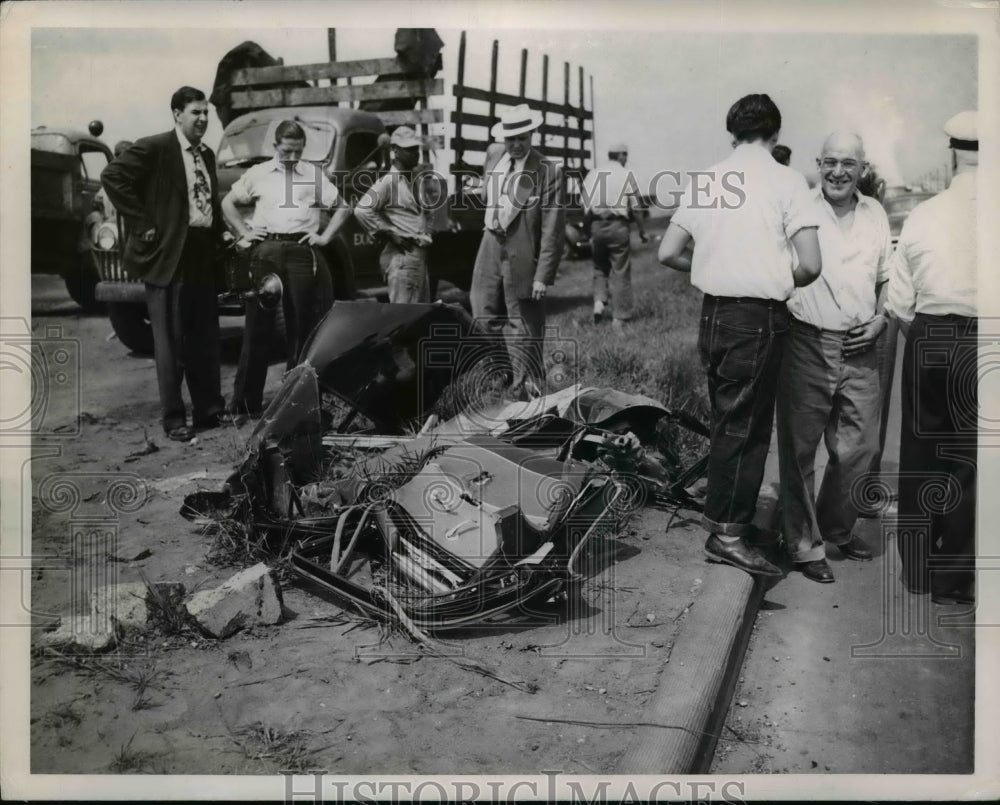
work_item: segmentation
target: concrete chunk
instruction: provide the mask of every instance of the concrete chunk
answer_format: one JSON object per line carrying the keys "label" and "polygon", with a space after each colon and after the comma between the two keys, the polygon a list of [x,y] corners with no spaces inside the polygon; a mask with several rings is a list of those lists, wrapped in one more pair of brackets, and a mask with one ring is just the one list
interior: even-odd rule
{"label": "concrete chunk", "polygon": [[61,619],[59,627],[53,631],[44,633],[38,637],[38,645],[76,653],[101,653],[110,649],[117,643],[114,629],[106,628],[99,622],[94,622],[89,615],[67,615]]}
{"label": "concrete chunk", "polygon": [[261,563],[233,576],[217,588],[199,591],[190,596],[186,603],[188,613],[205,633],[219,639],[225,638],[248,626],[260,624],[275,624],[281,621],[282,608],[281,593],[271,571],[265,564]]}

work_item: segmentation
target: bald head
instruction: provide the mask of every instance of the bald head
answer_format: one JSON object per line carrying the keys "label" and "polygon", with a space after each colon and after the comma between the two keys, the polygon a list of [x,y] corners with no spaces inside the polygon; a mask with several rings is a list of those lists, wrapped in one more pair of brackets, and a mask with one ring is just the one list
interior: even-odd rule
{"label": "bald head", "polygon": [[822,148],[821,157],[833,152],[853,154],[855,159],[860,162],[864,161],[865,155],[863,142],[860,136],[854,133],[846,132],[834,132],[829,135],[825,141]]}
{"label": "bald head", "polygon": [[824,197],[834,208],[853,209],[856,197],[857,185],[866,169],[863,143],[860,137],[854,133],[834,132],[828,136],[823,146],[821,155],[817,160]]}

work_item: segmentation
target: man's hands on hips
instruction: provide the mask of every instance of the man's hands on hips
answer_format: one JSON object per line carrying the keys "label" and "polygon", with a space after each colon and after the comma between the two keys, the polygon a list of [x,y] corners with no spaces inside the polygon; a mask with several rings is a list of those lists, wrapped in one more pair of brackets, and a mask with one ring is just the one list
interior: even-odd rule
{"label": "man's hands on hips", "polygon": [[251,230],[242,234],[236,242],[235,247],[240,251],[244,251],[252,247],[254,243],[262,241],[265,237],[262,233]]}
{"label": "man's hands on hips", "polygon": [[884,315],[879,314],[868,322],[849,330],[844,339],[842,347],[842,354],[846,357],[858,354],[871,348],[878,337],[888,324]]}
{"label": "man's hands on hips", "polygon": [[537,281],[533,281],[532,290],[532,299],[537,301],[545,298],[547,290],[547,287],[545,283]]}

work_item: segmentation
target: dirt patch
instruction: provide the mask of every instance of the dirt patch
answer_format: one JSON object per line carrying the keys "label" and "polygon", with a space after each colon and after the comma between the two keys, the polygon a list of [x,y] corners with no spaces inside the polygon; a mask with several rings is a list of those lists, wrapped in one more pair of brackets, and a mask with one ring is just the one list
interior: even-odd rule
{"label": "dirt patch", "polygon": [[[403,636],[347,612],[315,590],[282,576],[286,620],[281,625],[251,629],[221,642],[194,634],[155,632],[126,644],[110,657],[72,659],[34,652],[31,677],[31,770],[35,773],[142,773],[229,774],[321,769],[341,773],[488,773],[554,770],[581,774],[613,771],[663,673],[669,673],[671,648],[699,591],[703,566],[699,532],[690,519],[648,509],[615,539],[594,545],[594,559],[607,567],[566,598],[539,608],[532,625],[500,623],[438,636],[442,650],[432,655]],[[167,441],[155,421],[155,372],[151,360],[130,359],[121,373],[122,345],[104,338],[107,323],[96,317],[60,318],[61,326],[88,348],[81,350],[82,416],[70,409],[52,413],[76,435],[37,440],[31,470],[34,571],[30,597],[36,635],[73,607],[84,607],[97,583],[181,581],[188,591],[219,584],[237,570],[209,562],[210,538],[178,514],[186,493],[217,489],[238,458],[251,425],[204,431],[192,445]],[[235,367],[223,366],[226,389]]]}

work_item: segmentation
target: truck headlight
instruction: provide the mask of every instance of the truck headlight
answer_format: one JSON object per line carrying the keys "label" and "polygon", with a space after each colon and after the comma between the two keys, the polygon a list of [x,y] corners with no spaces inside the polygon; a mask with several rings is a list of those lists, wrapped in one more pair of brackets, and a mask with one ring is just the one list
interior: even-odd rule
{"label": "truck headlight", "polygon": [[103,250],[109,250],[114,249],[118,241],[117,226],[111,223],[105,222],[98,226],[93,239],[97,247]]}

